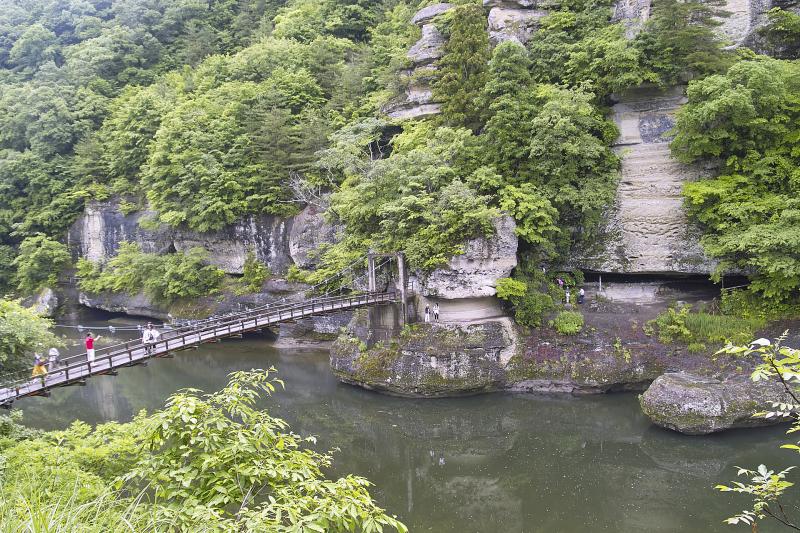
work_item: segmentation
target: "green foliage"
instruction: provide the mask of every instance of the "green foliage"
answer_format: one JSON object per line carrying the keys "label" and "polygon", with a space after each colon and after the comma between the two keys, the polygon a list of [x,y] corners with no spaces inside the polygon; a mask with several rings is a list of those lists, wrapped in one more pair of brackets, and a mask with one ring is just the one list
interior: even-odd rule
{"label": "green foliage", "polygon": [[755,319],[767,322],[784,319],[790,319],[800,316],[800,304],[796,299],[784,300],[768,299],[761,294],[748,288],[725,291],[721,294],[720,308],[721,314],[736,316],[747,319]]}
{"label": "green foliage", "polygon": [[442,121],[449,126],[477,129],[482,121],[479,99],[487,78],[487,65],[490,55],[486,15],[481,4],[470,2],[453,8],[441,16],[441,26],[446,39],[442,57],[438,62],[438,68],[433,86],[433,94],[435,99],[442,102]]}
{"label": "green foliage", "polygon": [[497,297],[507,301],[512,301],[524,297],[527,292],[528,287],[525,282],[511,278],[502,278],[496,281],[496,285]]}
{"label": "green foliage", "polygon": [[31,294],[44,287],[51,287],[56,284],[58,275],[70,262],[71,258],[66,246],[41,234],[37,234],[23,240],[20,246],[18,255],[14,260],[13,264],[16,269],[15,280],[16,289],[22,294]]}
{"label": "green foliage", "polygon": [[357,174],[349,176],[332,198],[332,209],[348,227],[348,238],[334,247],[342,261],[333,261],[334,254],[322,260],[326,264],[344,265],[365,251],[368,243],[380,251],[404,250],[410,262],[415,266],[430,269],[447,261],[450,256],[461,252],[460,246],[464,239],[492,232],[491,220],[499,213],[491,204],[490,198],[482,195],[468,185],[474,164],[471,157],[476,137],[466,129],[437,128],[430,137],[404,151],[396,150],[390,158],[378,160],[363,159]]}
{"label": "green foliage", "polygon": [[[752,501],[752,507],[724,520],[731,525],[744,524],[754,531],[759,530],[758,522],[767,519],[794,530],[793,524],[797,522],[797,508],[791,503],[795,499],[787,496],[787,491],[795,485],[786,478],[796,465],[778,471],[761,464],[754,470],[738,467],[737,475],[747,477],[745,482],[735,481],[728,485],[716,485],[717,490],[747,495]],[[758,357],[761,361],[752,374],[752,381],[775,380],[780,382],[790,400],[783,402],[772,402],[772,410],[753,415],[773,419],[792,419],[792,425],[786,434],[791,434],[800,431],[800,419],[798,415],[800,408],[800,351],[783,345],[785,334],[774,343],[762,338],[747,345],[728,345],[718,353],[747,358]],[[785,444],[780,447],[800,453],[800,442]]]}
{"label": "green foliage", "polygon": [[725,42],[716,28],[722,24],[722,18],[730,14],[723,9],[726,4],[723,0],[699,1],[665,0],[655,6],[643,32],[637,36],[635,46],[641,50],[644,57],[645,68],[658,74],[664,84],[673,85],[687,78],[696,78],[723,71],[732,63],[732,53],[723,49]]}
{"label": "green foliage", "polygon": [[538,327],[542,325],[545,315],[554,309],[563,299],[563,291],[556,285],[550,282],[538,266],[538,258],[532,257],[530,253],[525,253],[520,260],[512,278],[501,278],[496,284],[498,297],[509,302],[513,308],[515,320],[518,324],[531,327]]}
{"label": "green foliage", "polygon": [[575,311],[569,311],[565,310],[558,313],[553,321],[553,325],[558,333],[565,335],[576,335],[581,331],[584,325],[584,319],[582,313]]}
{"label": "green foliage", "polygon": [[4,372],[8,372],[31,367],[34,352],[44,353],[51,347],[58,347],[63,346],[63,342],[49,330],[52,324],[50,320],[39,316],[33,310],[23,307],[18,300],[0,299],[0,368]]}
{"label": "green foliage", "polygon": [[46,531],[58,526],[72,530],[119,531],[123,522],[136,531],[328,531],[333,532],[393,530],[405,533],[407,527],[375,505],[368,491],[370,482],[354,475],[329,480],[322,473],[331,466],[331,455],[310,449],[316,439],[292,434],[286,422],[254,407],[262,394],[270,395],[283,383],[268,371],[234,372],[224,390],[207,395],[193,388],[177,392],[168,399],[164,408],[149,415],[141,411],[130,424],[108,423],[92,428],[78,421],[64,431],[51,432],[10,447],[4,451],[3,490],[0,496],[0,512],[4,525],[23,523],[32,516]]}
{"label": "green foliage", "polygon": [[602,97],[648,81],[655,81],[654,75],[643,68],[643,58],[640,50],[632,45],[625,36],[622,24],[610,24],[612,2],[605,1],[580,0],[563,3],[560,9],[551,12],[541,20],[541,27],[529,44],[533,66],[532,73],[534,80],[543,83],[566,84],[573,87],[581,87]]}
{"label": "green foliage", "polygon": [[773,299],[786,300],[800,285],[800,264],[794,252],[800,245],[798,226],[798,171],[800,160],[797,145],[800,133],[800,66],[791,62],[763,58],[738,62],[724,75],[715,75],[690,84],[688,91],[689,102],[678,115],[677,134],[672,146],[675,154],[684,161],[715,160],[724,162],[719,176],[687,184],[684,193],[691,217],[704,228],[703,246],[710,256],[722,259],[720,270],[732,267],[754,272],[752,288]]}
{"label": "green foliage", "polygon": [[790,11],[786,11],[778,7],[773,7],[767,14],[768,22],[765,26],[759,29],[759,32],[766,37],[767,41],[772,48],[772,55],[789,58],[797,58],[800,53],[800,14]]}
{"label": "green foliage", "polygon": [[22,411],[18,410],[8,411],[7,414],[0,414],[0,454],[6,448],[16,443],[21,441],[38,437],[42,435],[41,431],[29,428],[21,424],[22,416]]}
{"label": "green foliage", "polygon": [[169,304],[180,298],[195,298],[209,295],[217,292],[224,277],[224,271],[207,263],[207,252],[201,248],[192,248],[188,252],[163,255],[143,253],[139,244],[124,242],[120,243],[118,253],[104,265],[95,264],[90,261],[83,259],[78,262],[77,273],[80,288],[88,293],[115,292],[126,292],[132,294],[143,292],[149,297],[158,302]]}
{"label": "green foliage", "polygon": [[671,307],[648,324],[656,330],[660,341],[666,343],[681,342],[690,345],[695,345],[693,351],[704,343],[721,344],[728,342],[741,343],[752,337],[758,329],[762,328],[767,323],[761,318],[746,318],[738,316],[700,312],[692,312],[689,306],[682,306],[677,308]]}
{"label": "green foliage", "polygon": [[243,274],[240,281],[242,289],[241,292],[245,294],[259,292],[262,288],[264,282],[271,277],[271,273],[268,267],[257,259],[254,252],[248,251],[243,267]]}

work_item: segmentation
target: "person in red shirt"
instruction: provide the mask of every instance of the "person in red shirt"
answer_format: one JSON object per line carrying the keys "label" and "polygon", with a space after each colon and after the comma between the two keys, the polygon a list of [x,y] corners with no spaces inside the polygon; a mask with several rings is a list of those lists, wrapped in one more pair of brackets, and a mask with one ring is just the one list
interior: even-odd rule
{"label": "person in red shirt", "polygon": [[92,363],[95,359],[95,353],[94,344],[95,340],[91,333],[87,333],[86,339],[85,340],[85,344],[87,352],[87,360]]}

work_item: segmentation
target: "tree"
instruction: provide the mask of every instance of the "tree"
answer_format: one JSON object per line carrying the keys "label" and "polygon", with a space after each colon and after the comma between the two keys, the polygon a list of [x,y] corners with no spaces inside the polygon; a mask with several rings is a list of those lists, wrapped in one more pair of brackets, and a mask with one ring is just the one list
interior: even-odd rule
{"label": "tree", "polygon": [[[207,394],[193,388],[173,393],[163,408],[150,415],[141,411],[130,424],[108,423],[93,428],[78,421],[66,430],[35,436],[4,450],[4,489],[0,495],[0,513],[5,525],[18,523],[43,509],[48,511],[41,516],[42,527],[76,529],[70,514],[82,517],[79,527],[110,531],[122,522],[135,531],[273,531],[279,533],[314,531],[341,533],[356,531],[408,531],[401,522],[376,505],[369,493],[370,482],[353,474],[331,480],[322,473],[332,465],[332,454],[313,451],[314,438],[293,434],[285,421],[255,407],[259,398],[283,386],[270,369],[231,373],[227,386],[218,392]],[[110,490],[109,486],[119,486],[121,491]]]}
{"label": "tree", "polygon": [[721,18],[731,15],[722,8],[726,5],[724,0],[701,1],[697,0],[665,0],[656,4],[643,32],[637,36],[635,46],[645,55],[645,67],[658,74],[665,85],[674,85],[686,76],[697,78],[723,71],[733,62],[731,52],[723,49],[725,43],[722,36],[715,29],[722,24]]}
{"label": "tree", "polygon": [[[787,499],[787,491],[795,485],[787,479],[789,474],[797,465],[791,466],[780,471],[773,470],[762,464],[754,470],[738,467],[738,475],[749,479],[745,482],[735,481],[729,485],[717,485],[717,489],[724,492],[732,492],[749,495],[752,499],[753,506],[728,519],[725,523],[747,525],[754,531],[758,530],[757,522],[766,519],[771,519],[790,530],[800,530],[800,517],[793,499]],[[748,358],[755,357],[762,361],[752,373],[752,381],[775,380],[780,382],[790,400],[783,402],[773,402],[771,411],[755,414],[768,418],[787,418],[792,420],[792,426],[786,434],[800,432],[800,351],[783,345],[786,334],[773,343],[763,337],[746,346],[727,346],[718,353]],[[781,448],[800,453],[800,442],[782,445]]]}
{"label": "tree", "polygon": [[4,299],[0,299],[0,370],[5,373],[27,368],[32,365],[34,351],[44,354],[50,347],[63,347],[63,341],[50,331],[53,322],[38,315],[32,310],[25,307],[17,300]]}
{"label": "tree", "polygon": [[790,59],[797,58],[800,53],[800,14],[774,7],[767,13],[768,23],[763,27],[759,29],[759,33],[766,37],[766,41],[772,48],[772,56]]}
{"label": "tree", "polygon": [[797,178],[800,158],[796,148],[800,132],[800,68],[792,62],[763,58],[736,63],[725,75],[716,75],[691,83],[688,92],[689,103],[679,112],[676,126],[677,134],[672,144],[673,153],[686,162],[704,161],[718,162],[719,176],[687,184],[684,189],[690,216],[704,228],[703,247],[709,255],[722,259],[720,270],[732,267],[754,272],[752,288],[773,299],[784,300],[800,287],[800,259],[796,254],[800,241],[798,226]]}
{"label": "tree", "polygon": [[71,257],[66,246],[42,234],[38,234],[22,240],[18,254],[13,263],[16,269],[15,279],[16,289],[23,294],[31,294],[43,287],[50,287],[56,284],[58,276],[71,261]]}
{"label": "tree", "polygon": [[40,67],[44,62],[54,60],[57,51],[55,34],[40,24],[30,25],[14,44],[9,53],[9,58],[11,62],[24,69],[28,69],[31,73]]}
{"label": "tree", "polygon": [[457,6],[444,14],[442,24],[447,41],[443,49],[443,55],[438,62],[438,68],[433,86],[434,100],[442,102],[441,115],[443,122],[451,126],[462,126],[475,130],[482,124],[482,109],[478,102],[487,79],[487,66],[490,56],[486,16],[481,6],[473,3]]}

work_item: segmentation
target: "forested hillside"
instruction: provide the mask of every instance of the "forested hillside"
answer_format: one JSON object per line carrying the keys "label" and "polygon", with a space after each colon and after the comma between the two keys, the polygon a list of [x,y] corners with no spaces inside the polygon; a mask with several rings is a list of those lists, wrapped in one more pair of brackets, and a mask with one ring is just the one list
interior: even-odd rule
{"label": "forested hillside", "polygon": [[[613,3],[607,0],[569,0],[542,18],[535,36],[525,47],[513,41],[490,45],[485,7],[473,1],[462,2],[435,20],[447,40],[432,83],[442,113],[420,121],[394,122],[381,111],[409,85],[407,50],[420,36],[410,17],[425,3],[334,0],[179,2],[112,0],[105,2],[33,2],[2,0],[0,6],[0,237],[4,262],[3,283],[24,293],[49,282],[66,261],[60,241],[87,201],[118,197],[128,212],[149,207],[157,214],[151,222],[210,232],[252,213],[286,215],[296,212],[311,197],[328,208],[328,217],[346,226],[345,238],[328,251],[311,279],[322,277],[368,249],[404,250],[415,267],[431,269],[458,251],[464,237],[490,231],[492,218],[502,210],[514,216],[522,243],[516,284],[507,296],[523,307],[538,306],[538,264],[561,262],[573,247],[592,241],[614,196],[619,158],[610,147],[618,132],[606,115],[613,93],[646,83],[667,87],[689,81],[689,104],[679,120],[674,150],[683,160],[725,160],[720,177],[686,188],[692,213],[705,229],[707,253],[751,270],[769,295],[786,295],[800,285],[797,229],[793,222],[798,166],[798,67],[796,61],[770,59],[741,48],[732,50],[716,30],[726,15],[719,2],[659,1],[641,32],[631,39],[622,22],[611,23]],[[791,58],[798,35],[798,15],[774,9],[763,37],[779,55]],[[735,204],[720,191],[735,189]],[[769,225],[783,228],[777,237]]]}

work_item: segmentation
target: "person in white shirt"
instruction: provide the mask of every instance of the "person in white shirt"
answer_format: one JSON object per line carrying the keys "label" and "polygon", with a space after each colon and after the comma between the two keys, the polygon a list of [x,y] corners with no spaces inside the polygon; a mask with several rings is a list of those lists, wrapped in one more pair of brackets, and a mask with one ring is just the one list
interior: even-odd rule
{"label": "person in white shirt", "polygon": [[51,371],[56,368],[58,364],[58,360],[60,356],[60,353],[58,349],[54,347],[51,347],[48,352],[48,370]]}
{"label": "person in white shirt", "polygon": [[146,327],[143,331],[142,341],[145,346],[146,353],[151,354],[153,353],[155,344],[158,340],[161,334],[154,328],[152,323],[148,323]]}

